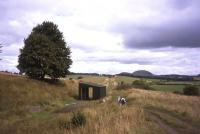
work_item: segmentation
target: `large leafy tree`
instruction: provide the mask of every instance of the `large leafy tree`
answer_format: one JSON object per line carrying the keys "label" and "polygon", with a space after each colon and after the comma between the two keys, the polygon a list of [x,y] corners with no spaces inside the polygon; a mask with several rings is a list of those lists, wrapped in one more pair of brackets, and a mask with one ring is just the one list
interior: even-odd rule
{"label": "large leafy tree", "polygon": [[71,57],[70,56],[71,52],[69,47],[66,43],[64,39],[63,35],[59,30],[57,25],[52,22],[48,22],[46,21],[34,27],[30,35],[24,40],[24,44],[25,44],[24,48],[20,50],[20,53],[18,61],[19,63],[17,67],[20,71],[20,73],[24,73],[31,77],[35,78],[44,79],[45,75],[48,75],[50,78],[55,79],[61,77],[65,77],[68,73],[69,68],[72,63]]}

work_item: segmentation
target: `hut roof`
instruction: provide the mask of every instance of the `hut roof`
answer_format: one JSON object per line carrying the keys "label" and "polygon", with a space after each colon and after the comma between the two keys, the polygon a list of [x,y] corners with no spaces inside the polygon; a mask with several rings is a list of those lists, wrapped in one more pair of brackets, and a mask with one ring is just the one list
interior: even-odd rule
{"label": "hut roof", "polygon": [[107,87],[105,86],[100,84],[89,82],[79,82],[79,84],[86,86],[98,87],[102,88],[100,87]]}

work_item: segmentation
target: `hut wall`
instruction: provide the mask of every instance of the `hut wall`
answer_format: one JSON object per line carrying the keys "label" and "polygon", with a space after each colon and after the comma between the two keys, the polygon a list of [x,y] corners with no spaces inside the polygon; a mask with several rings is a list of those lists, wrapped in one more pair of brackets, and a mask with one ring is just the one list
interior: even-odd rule
{"label": "hut wall", "polygon": [[[97,86],[95,86],[91,84],[91,85],[89,84],[79,83],[79,99],[84,100],[94,99],[98,99],[102,98],[106,96],[106,87],[102,86],[103,87]],[[92,98],[89,97],[89,88],[91,87],[93,91],[92,96]]]}

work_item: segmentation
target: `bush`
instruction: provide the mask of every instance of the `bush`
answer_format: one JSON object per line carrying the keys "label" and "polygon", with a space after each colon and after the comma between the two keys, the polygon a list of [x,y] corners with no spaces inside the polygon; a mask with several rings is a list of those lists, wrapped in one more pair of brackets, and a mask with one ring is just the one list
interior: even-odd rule
{"label": "bush", "polygon": [[76,112],[78,113],[74,113],[72,119],[71,118],[71,123],[73,127],[77,127],[85,125],[86,121],[86,118],[84,114],[80,112]]}
{"label": "bush", "polygon": [[62,119],[62,121],[60,118],[59,123],[59,128],[62,129],[70,129],[71,127],[71,123],[66,121]]}
{"label": "bush", "polygon": [[150,90],[155,90],[153,88],[148,85],[145,81],[141,80],[136,80],[132,82],[132,87],[141,89]]}
{"label": "bush", "polygon": [[117,85],[116,89],[121,90],[125,89],[136,88],[148,90],[155,90],[153,88],[149,86],[149,84],[142,80],[136,80],[131,83],[133,84],[126,83],[125,84],[122,80],[120,84],[118,84],[118,87]]}
{"label": "bush", "polygon": [[80,112],[76,112],[78,113],[73,113],[73,116],[70,121],[65,121],[65,118],[63,121],[63,119],[59,121],[59,128],[62,129],[69,129],[74,128],[85,125],[86,121],[86,118],[84,114]]}
{"label": "bush", "polygon": [[188,86],[186,86],[183,90],[183,94],[188,95],[194,95],[198,96],[199,94],[199,90],[196,86],[190,85]]}
{"label": "bush", "polygon": [[82,78],[84,77],[80,76],[76,79],[84,79]]}
{"label": "bush", "polygon": [[175,91],[172,93],[177,94],[181,94],[183,93],[179,91]]}
{"label": "bush", "polygon": [[132,85],[127,83],[124,83],[122,80],[121,83],[118,84],[116,88],[117,90],[121,90],[128,89],[132,88]]}

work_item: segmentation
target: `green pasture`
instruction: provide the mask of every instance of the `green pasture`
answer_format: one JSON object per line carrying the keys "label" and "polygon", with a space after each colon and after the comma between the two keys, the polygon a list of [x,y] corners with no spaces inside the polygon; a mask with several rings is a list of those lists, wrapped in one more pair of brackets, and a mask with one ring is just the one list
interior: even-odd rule
{"label": "green pasture", "polygon": [[182,92],[182,91],[185,86],[186,85],[152,85],[151,87],[155,89],[155,90],[167,92],[171,92],[178,91]]}
{"label": "green pasture", "polygon": [[199,87],[200,89],[200,81],[177,81],[169,80],[155,79],[143,78],[139,78],[124,76],[117,76],[116,80],[117,82],[121,82],[123,81],[124,83],[131,84],[133,81],[141,79],[145,81],[153,88],[158,91],[168,92],[172,92],[177,91],[182,92],[183,88],[187,85],[195,85]]}

